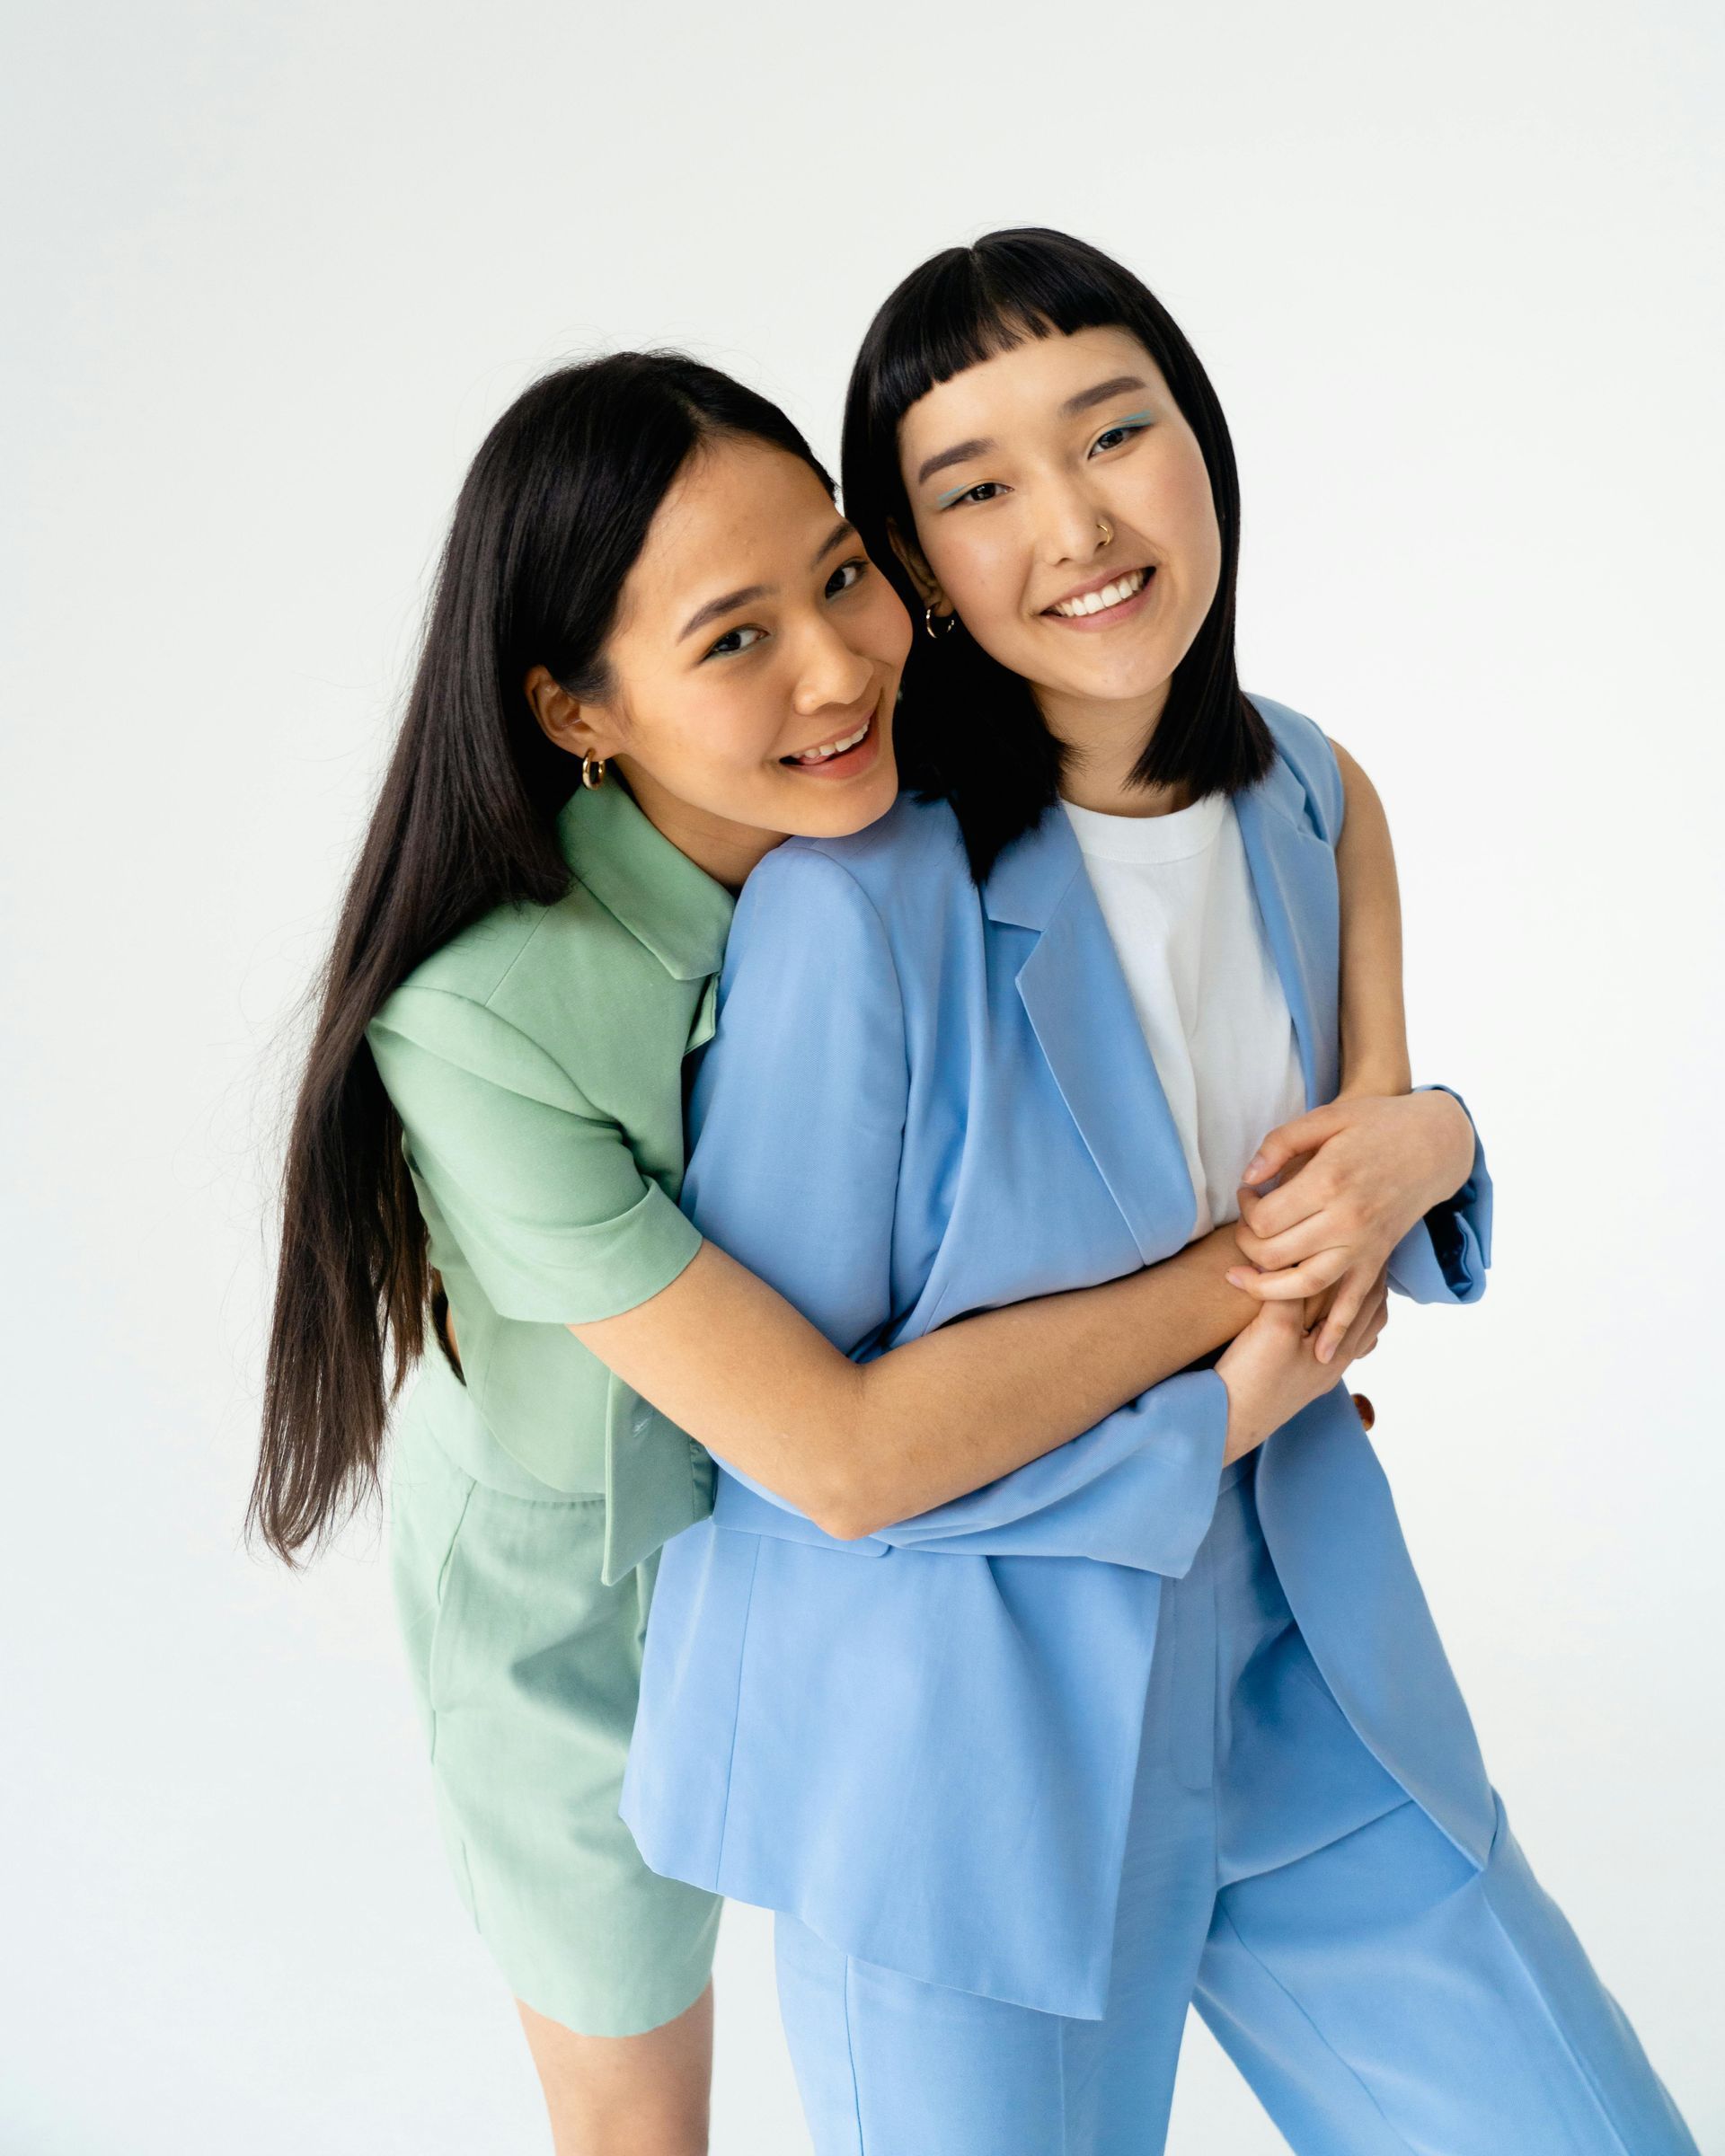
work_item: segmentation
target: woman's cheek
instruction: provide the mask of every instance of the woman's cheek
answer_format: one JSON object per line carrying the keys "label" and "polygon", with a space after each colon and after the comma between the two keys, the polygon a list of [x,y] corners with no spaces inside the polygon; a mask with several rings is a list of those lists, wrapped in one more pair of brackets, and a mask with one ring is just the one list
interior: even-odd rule
{"label": "woman's cheek", "polygon": [[1213,594],[1215,581],[1219,573],[1221,552],[1219,530],[1208,474],[1195,445],[1181,473],[1181,524],[1190,554],[1200,573],[1199,581],[1208,579]]}
{"label": "woman's cheek", "polygon": [[758,771],[768,745],[758,711],[749,710],[748,701],[721,695],[706,702],[682,739],[681,753],[686,769],[699,773],[705,786],[727,787],[746,780]]}
{"label": "woman's cheek", "polygon": [[896,667],[903,665],[910,649],[915,628],[908,611],[883,577],[878,580],[876,602],[870,619],[868,650]]}
{"label": "woman's cheek", "polygon": [[947,589],[954,603],[985,641],[1004,634],[1010,637],[1017,622],[1017,596],[1022,582],[1011,552],[1003,545],[982,543],[967,547]]}

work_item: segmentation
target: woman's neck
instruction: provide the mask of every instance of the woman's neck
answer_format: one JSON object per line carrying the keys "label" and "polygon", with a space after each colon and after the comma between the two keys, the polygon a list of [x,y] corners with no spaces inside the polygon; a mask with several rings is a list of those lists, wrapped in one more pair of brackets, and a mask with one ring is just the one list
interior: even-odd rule
{"label": "woman's neck", "polygon": [[1189,791],[1183,785],[1146,787],[1133,783],[1130,777],[1159,722],[1167,701],[1168,683],[1144,697],[1120,700],[1082,698],[1040,688],[1033,692],[1044,721],[1066,751],[1061,796],[1076,807],[1108,815],[1145,817],[1166,814],[1189,805]]}
{"label": "woman's neck", "polygon": [[783,842],[784,835],[735,823],[673,796],[630,757],[615,757],[612,761],[641,809],[663,836],[717,882],[736,892],[751,871],[765,855]]}

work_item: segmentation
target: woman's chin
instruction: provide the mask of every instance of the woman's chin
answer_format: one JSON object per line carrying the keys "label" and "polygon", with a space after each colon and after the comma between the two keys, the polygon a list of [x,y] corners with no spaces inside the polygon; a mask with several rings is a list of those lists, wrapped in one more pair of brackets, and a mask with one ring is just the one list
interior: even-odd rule
{"label": "woman's chin", "polygon": [[1063,638],[1057,652],[1041,651],[1037,670],[1023,669],[1039,688],[1059,697],[1112,703],[1137,702],[1164,690],[1186,647],[1172,650],[1167,639],[1157,634],[1129,640],[1122,629],[1118,642],[1107,638]]}
{"label": "woman's chin", "polygon": [[884,816],[898,798],[898,780],[891,739],[887,738],[871,745],[866,765],[851,776],[797,774],[788,797],[781,794],[778,824],[788,835],[812,837],[839,837],[865,829]]}
{"label": "woman's chin", "polygon": [[1064,681],[1041,684],[1047,691],[1062,699],[1064,705],[1088,704],[1099,707],[1137,706],[1165,694],[1172,670],[1160,667],[1143,667],[1100,668],[1085,676],[1072,676]]}
{"label": "woman's chin", "polygon": [[862,782],[833,794],[828,804],[827,818],[818,832],[811,830],[809,835],[845,836],[871,826],[888,812],[897,799],[898,788],[895,760],[889,747]]}

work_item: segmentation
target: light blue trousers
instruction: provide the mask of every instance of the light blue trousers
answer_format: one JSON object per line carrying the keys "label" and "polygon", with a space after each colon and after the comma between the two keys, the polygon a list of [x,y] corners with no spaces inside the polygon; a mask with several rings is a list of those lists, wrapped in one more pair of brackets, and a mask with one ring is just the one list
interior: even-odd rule
{"label": "light blue trousers", "polygon": [[1561,1914],[1536,1883],[1502,1816],[1484,1873],[1459,1853],[1367,1752],[1340,1712],[1299,1636],[1258,1528],[1249,1460],[1225,1477],[1214,1523],[1187,1577],[1166,1583],[1119,1908],[1109,2007],[1101,2021],[1066,2019],[921,1982],[842,1954],[790,1916],[777,1919],[777,1957],[783,2019],[818,2156],[1155,2156],[1163,2149],[1187,2006],[1195,2005],[1299,2156],[1696,2156],[1693,2140]]}

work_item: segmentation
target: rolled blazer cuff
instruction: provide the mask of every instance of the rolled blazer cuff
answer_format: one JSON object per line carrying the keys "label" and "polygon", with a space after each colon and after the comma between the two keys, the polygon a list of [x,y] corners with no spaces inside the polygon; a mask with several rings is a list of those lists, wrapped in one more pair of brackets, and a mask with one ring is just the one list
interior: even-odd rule
{"label": "rolled blazer cuff", "polygon": [[1079,1557],[1179,1578],[1189,1570],[1214,1515],[1225,1445],[1228,1409],[1226,1385],[1212,1368],[1167,1379],[1057,1451],[950,1505],[880,1531],[880,1539],[895,1547],[955,1555]]}
{"label": "rolled blazer cuff", "polygon": [[[1389,1280],[1393,1288],[1420,1303],[1473,1303],[1483,1294],[1491,1259],[1492,1185],[1476,1127],[1473,1164],[1467,1178],[1455,1194],[1426,1213],[1393,1250],[1388,1263]],[[1428,1085],[1415,1091],[1446,1090],[1467,1111],[1465,1100],[1450,1087]]]}
{"label": "rolled blazer cuff", "polygon": [[1225,1442],[1228,1404],[1225,1384],[1212,1368],[1168,1379],[1054,1452],[952,1502],[852,1542],[837,1541],[760,1484],[728,1467],[719,1477],[713,1524],[879,1558],[894,1549],[972,1557],[1014,1556],[1078,1557],[1180,1577],[1189,1569],[1214,1514]]}

